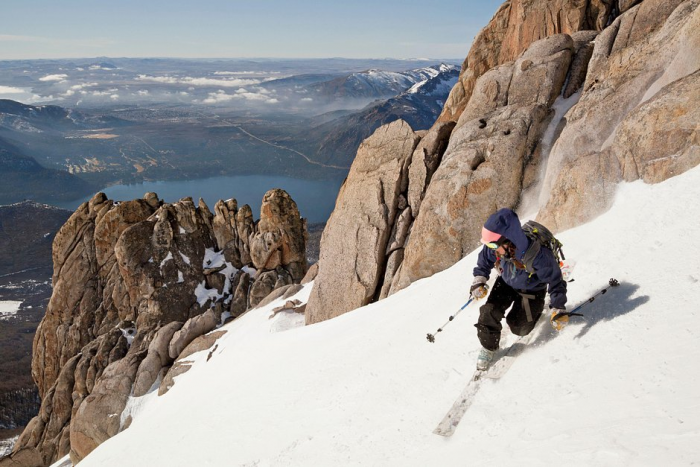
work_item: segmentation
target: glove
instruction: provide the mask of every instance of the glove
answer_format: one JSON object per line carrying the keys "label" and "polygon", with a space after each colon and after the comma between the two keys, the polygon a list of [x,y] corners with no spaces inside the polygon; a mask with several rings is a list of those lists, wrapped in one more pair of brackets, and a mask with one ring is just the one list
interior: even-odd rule
{"label": "glove", "polygon": [[552,326],[556,331],[560,331],[568,324],[569,320],[569,316],[565,315],[559,316],[556,320],[555,318],[558,314],[567,312],[563,309],[553,308],[551,310],[552,313],[550,318],[550,322]]}
{"label": "glove", "polygon": [[488,287],[486,283],[488,279],[483,276],[475,276],[474,281],[471,286],[470,290],[470,294],[473,298],[478,300],[483,298],[487,295]]}

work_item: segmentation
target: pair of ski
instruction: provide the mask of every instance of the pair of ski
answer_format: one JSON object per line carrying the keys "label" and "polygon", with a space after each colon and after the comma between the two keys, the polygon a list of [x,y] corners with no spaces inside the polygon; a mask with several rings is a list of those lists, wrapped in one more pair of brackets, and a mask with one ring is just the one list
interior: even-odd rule
{"label": "pair of ski", "polygon": [[510,369],[516,357],[521,354],[536,334],[535,330],[526,336],[519,337],[508,347],[497,352],[493,362],[487,370],[476,370],[460,395],[433,432],[438,435],[449,437],[453,434],[462,418],[473,402],[481,386],[482,382],[486,379],[499,379]]}

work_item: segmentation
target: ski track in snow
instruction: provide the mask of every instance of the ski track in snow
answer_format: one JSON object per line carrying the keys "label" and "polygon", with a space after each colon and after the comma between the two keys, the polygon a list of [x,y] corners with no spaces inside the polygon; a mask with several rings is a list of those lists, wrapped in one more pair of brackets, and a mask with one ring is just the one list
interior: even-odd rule
{"label": "ski track in snow", "polygon": [[[614,207],[590,223],[560,234],[567,256],[577,261],[575,282],[569,284],[569,309],[583,302],[616,277],[622,284],[580,309],[585,318],[576,318],[558,335],[547,325],[501,380],[486,380],[452,438],[446,439],[431,433],[473,373],[479,346],[473,325],[479,308],[472,303],[429,344],[425,338],[466,302],[476,251],[446,271],[417,282],[396,295],[328,321],[305,327],[277,323],[286,313],[269,320],[274,303],[249,312],[222,328],[227,330],[209,360],[207,350],[189,357],[194,363],[167,394],[141,403],[130,428],[99,446],[80,467],[138,465],[324,466],[331,465],[411,466],[516,465],[632,466],[687,465],[700,462],[700,364],[700,318],[697,305],[700,300],[700,236],[700,171],[700,167],[655,186],[637,182],[621,185]],[[296,297],[305,302],[312,286],[308,285]]]}

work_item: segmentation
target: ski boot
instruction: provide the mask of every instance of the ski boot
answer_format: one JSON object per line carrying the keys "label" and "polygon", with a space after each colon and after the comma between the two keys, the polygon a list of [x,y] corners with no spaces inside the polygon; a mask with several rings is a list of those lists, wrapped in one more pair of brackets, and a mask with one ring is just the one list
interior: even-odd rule
{"label": "ski boot", "polygon": [[483,371],[487,370],[492,361],[494,357],[495,352],[482,347],[477,359],[477,363],[476,366],[477,370]]}

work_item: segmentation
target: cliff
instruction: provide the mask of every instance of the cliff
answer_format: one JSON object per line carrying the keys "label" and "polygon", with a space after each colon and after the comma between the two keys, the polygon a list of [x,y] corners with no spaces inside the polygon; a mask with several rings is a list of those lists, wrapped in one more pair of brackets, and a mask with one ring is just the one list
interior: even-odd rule
{"label": "cliff", "polygon": [[[557,232],[584,223],[608,209],[620,183],[639,179],[654,184],[694,167],[700,162],[698,138],[700,74],[700,0],[588,1],[580,0],[507,1],[476,39],[440,118],[427,132],[416,132],[402,119],[381,127],[362,143],[322,236],[318,273],[306,307],[306,324],[326,320],[388,296],[421,279],[446,269],[476,247],[482,223],[491,212],[505,206],[533,215]],[[118,205],[98,195],[71,217],[54,241],[54,294],[35,341],[33,371],[42,399],[42,410],[21,436],[10,460],[1,465],[42,465],[70,451],[73,462],[81,460],[100,443],[129,426],[130,419],[124,410],[129,395],[168,391],[176,376],[189,368],[185,356],[212,345],[221,332],[208,334],[229,315],[237,316],[275,289],[280,296],[304,275],[303,244],[306,230],[291,199],[273,191],[263,205],[260,223],[254,224],[249,208],[237,209],[235,201],[217,203],[214,216],[202,202],[197,208],[190,199],[168,206],[152,196]],[[246,267],[258,269],[253,281]]]}
{"label": "cliff", "polygon": [[191,346],[202,346],[206,339],[196,339],[261,302],[273,290],[286,289],[303,278],[307,268],[305,256],[306,226],[293,200],[283,190],[271,190],[264,197],[258,223],[247,205],[239,209],[235,200],[217,202],[214,215],[201,199],[197,207],[189,197],[172,204],[164,203],[151,192],[142,199],[117,203],[100,193],[79,207],[58,232],[53,243],[53,294],[34,338],[32,374],[42,400],[40,413],[34,417],[18,440],[11,457],[1,461],[0,465],[46,465],[70,453],[76,463],[101,443],[129,425],[119,417],[131,395],[138,396],[159,387],[162,394],[173,385],[173,371],[180,374],[188,368],[173,363]]}
{"label": "cliff", "polygon": [[699,0],[646,0],[642,2],[507,1],[476,38],[441,116],[427,134],[413,132],[406,123],[396,122],[380,128],[362,144],[322,237],[318,276],[306,310],[307,325],[331,318],[401,290],[415,281],[448,268],[477,246],[481,227],[489,214],[502,207],[514,208],[559,231],[585,223],[609,208],[619,182],[640,179],[654,184],[700,164],[698,137],[700,111],[695,104],[700,96]]}

